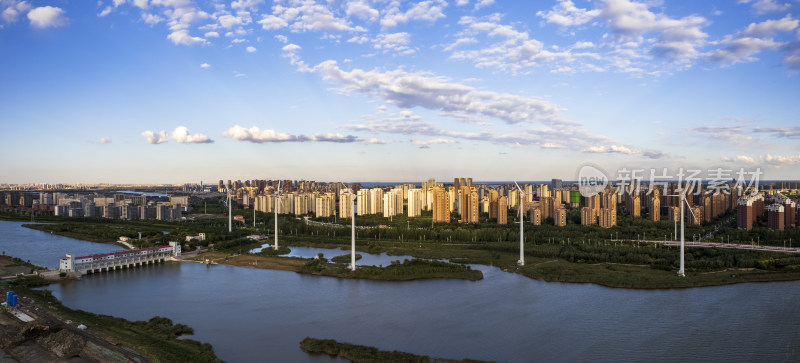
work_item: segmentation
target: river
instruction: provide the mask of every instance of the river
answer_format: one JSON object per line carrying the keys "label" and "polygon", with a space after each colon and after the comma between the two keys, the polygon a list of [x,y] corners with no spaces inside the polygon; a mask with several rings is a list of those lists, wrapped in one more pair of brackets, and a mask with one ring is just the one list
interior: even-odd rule
{"label": "river", "polygon": [[[403,282],[361,281],[303,275],[291,272],[191,263],[171,263],[101,274],[48,287],[69,307],[142,321],[158,314],[195,328],[193,339],[211,343],[220,358],[230,362],[295,362],[327,360],[302,353],[298,344],[306,335],[444,358],[467,358],[516,362],[541,361],[800,361],[800,282],[753,283],[691,289],[663,290],[632,290],[607,288],[590,284],[547,283],[504,272],[494,267],[476,266],[485,273],[482,281],[438,280]],[[21,228],[18,223],[0,221],[0,245],[5,249],[12,230]],[[54,236],[39,232],[34,245],[51,250],[59,242]],[[70,251],[61,251],[51,257],[55,259]]]}

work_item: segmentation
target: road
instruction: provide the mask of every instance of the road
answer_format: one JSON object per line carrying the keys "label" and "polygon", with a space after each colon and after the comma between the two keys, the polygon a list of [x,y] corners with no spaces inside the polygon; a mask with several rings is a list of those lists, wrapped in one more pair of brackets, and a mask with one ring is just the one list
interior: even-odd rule
{"label": "road", "polygon": [[[689,247],[708,248],[712,247],[717,248],[722,248],[746,250],[771,251],[772,252],[795,253],[800,253],[800,247],[787,247],[762,245],[740,244],[727,243],[705,242],[685,241],[685,246]],[[680,246],[680,241],[649,240],[642,240],[641,243],[655,243],[670,246]],[[629,241],[633,243],[637,241]]]}

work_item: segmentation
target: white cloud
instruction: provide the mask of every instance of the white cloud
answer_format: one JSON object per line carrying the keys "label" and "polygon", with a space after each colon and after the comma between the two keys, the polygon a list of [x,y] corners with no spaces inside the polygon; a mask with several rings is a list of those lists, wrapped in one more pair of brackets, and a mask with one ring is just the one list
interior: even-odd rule
{"label": "white cloud", "polygon": [[475,10],[479,10],[480,9],[491,5],[494,4],[495,0],[478,0],[475,5],[474,8]]}
{"label": "white cloud", "polygon": [[108,6],[107,7],[103,9],[99,14],[98,12],[98,17],[104,17],[112,12],[112,7]]}
{"label": "white cloud", "polygon": [[788,127],[769,127],[767,128],[757,127],[753,129],[754,132],[763,133],[770,133],[777,137],[786,138],[800,138],[800,126],[795,126],[790,128]]}
{"label": "white cloud", "polygon": [[785,52],[785,55],[783,59],[783,63],[788,67],[796,70],[800,70],[800,32],[798,32],[798,40],[788,43],[781,47],[781,50]]}
{"label": "white cloud", "polygon": [[[398,32],[400,33],[383,34],[379,34],[375,40],[373,40],[373,47],[385,52],[392,51],[404,55],[412,54],[416,51],[408,46],[410,42],[410,34],[406,32]],[[351,38],[348,42],[354,39]]]}
{"label": "white cloud", "polygon": [[741,162],[753,164],[757,161],[751,157],[744,155],[737,155],[736,157],[730,158],[723,156],[720,160],[727,162]]}
{"label": "white cloud", "polygon": [[[616,144],[612,141],[604,137],[590,134],[580,127],[572,127],[568,133],[558,128],[523,129],[512,133],[498,133],[489,131],[473,132],[454,131],[450,128],[445,129],[423,119],[409,110],[401,110],[398,115],[388,115],[379,109],[377,118],[370,115],[363,116],[367,123],[356,123],[339,126],[339,128],[358,132],[366,132],[374,134],[394,134],[414,136],[429,136],[437,139],[478,141],[517,147],[538,146],[545,149],[560,148],[568,147],[577,150],[604,144]],[[631,155],[641,155],[645,157],[656,159],[664,156],[660,152],[651,150],[637,151],[632,151]],[[558,144],[546,140],[560,140]],[[622,150],[618,145],[617,150]]]}
{"label": "white cloud", "polygon": [[741,34],[756,36],[772,36],[778,32],[790,32],[798,27],[798,20],[792,18],[791,14],[787,14],[784,18],[776,20],[769,20],[759,23],[751,23]]}
{"label": "white cloud", "polygon": [[657,14],[650,11],[647,4],[634,2],[627,0],[607,0],[600,14],[612,29],[617,40],[621,44],[627,44],[638,46],[644,43],[644,35],[651,33],[657,36],[648,51],[657,56],[665,58],[671,61],[685,61],[695,58],[700,55],[697,49],[705,45],[705,41],[708,35],[700,29],[709,23],[701,16],[691,15],[678,19],[670,17],[662,13]]}
{"label": "white cloud", "polygon": [[152,144],[156,144],[167,143],[168,139],[166,132],[162,129],[160,132],[156,133],[150,130],[142,132],[142,136],[146,138],[148,143]]}
{"label": "white cloud", "polygon": [[347,40],[348,43],[352,43],[363,44],[370,41],[370,40],[368,37],[364,36],[354,36]]}
{"label": "white cloud", "polygon": [[469,0],[457,0],[455,1],[457,6],[464,6],[469,4]]}
{"label": "white cloud", "polygon": [[236,9],[244,10],[245,9],[257,9],[263,2],[263,0],[237,0],[232,2],[231,3],[231,8]]}
{"label": "white cloud", "polygon": [[[725,63],[734,63],[754,61],[758,59],[754,56],[764,50],[772,50],[781,48],[791,54],[792,43],[784,45],[774,40],[773,37],[777,32],[788,32],[792,31],[798,27],[799,23],[797,19],[793,19],[791,15],[788,15],[783,18],[776,20],[768,20],[758,23],[751,23],[742,31],[726,36],[716,44],[726,45],[724,48],[716,49],[706,53],[706,59],[712,62]],[[791,68],[793,67],[791,59],[784,58],[784,63]]]}
{"label": "white cloud", "polygon": [[609,145],[607,146],[592,146],[584,149],[583,152],[590,153],[617,153],[629,155],[639,153],[634,151],[627,147],[620,145]]}
{"label": "white cloud", "polygon": [[783,156],[767,154],[768,155],[763,156],[763,160],[767,163],[775,165],[792,165],[800,163],[800,154],[796,155]]}
{"label": "white cloud", "polygon": [[590,10],[577,8],[573,2],[568,0],[561,0],[558,4],[554,6],[552,10],[546,12],[542,11],[538,11],[536,15],[545,19],[546,23],[550,23],[566,27],[571,26],[575,26],[584,24],[599,16],[601,11],[597,9]]}
{"label": "white cloud", "polygon": [[252,21],[249,16],[235,16],[230,14],[222,15],[217,19],[220,25],[224,28],[229,29],[236,26],[240,26],[248,24]]}
{"label": "white cloud", "polygon": [[452,139],[444,139],[438,138],[440,139],[422,140],[413,140],[410,142],[414,145],[421,146],[426,146],[434,144],[452,144],[456,143],[456,141]]}
{"label": "white cloud", "polygon": [[376,144],[374,145],[386,144],[386,142],[382,140],[375,138],[369,138],[371,139],[367,139],[360,143],[365,144],[370,144],[368,145]]}
{"label": "white cloud", "polygon": [[287,27],[293,32],[318,31],[357,31],[362,32],[366,30],[358,26],[354,27],[345,19],[337,17],[329,8],[324,5],[308,0],[291,0],[287,5],[277,4],[272,7],[272,14],[264,14],[259,22],[264,30],[273,30]]}
{"label": "white cloud", "polygon": [[[779,3],[774,0],[757,0],[752,3],[752,7],[756,14],[764,14],[770,12],[776,12],[788,10],[792,6],[788,3]],[[739,3],[751,3],[751,0],[740,0]]]}
{"label": "white cloud", "polygon": [[204,69],[208,69],[211,68],[211,65],[207,63],[203,63],[199,66]]}
{"label": "white cloud", "polygon": [[108,144],[112,142],[112,139],[109,137],[104,137],[100,139],[99,140],[99,144]]}
{"label": "white cloud", "polygon": [[371,22],[373,22],[377,20],[379,16],[379,11],[371,7],[366,1],[362,0],[352,0],[347,3],[346,8],[346,12],[347,16],[352,16]]}
{"label": "white cloud", "polygon": [[204,36],[207,38],[217,38],[220,36],[218,32],[214,31],[208,31],[210,32],[206,32]]}
{"label": "white cloud", "polygon": [[740,126],[702,126],[688,130],[693,133],[706,134],[711,138],[722,141],[738,144],[747,144],[753,141],[753,138],[749,134],[746,129]]}
{"label": "white cloud", "polygon": [[448,5],[444,0],[432,0],[415,3],[412,7],[405,11],[400,10],[400,3],[396,2],[392,2],[387,8],[380,22],[381,26],[385,28],[390,28],[411,21],[425,21],[432,22],[445,17],[442,9]]}
{"label": "white cloud", "polygon": [[213,143],[213,140],[209,139],[206,135],[200,134],[191,135],[189,132],[187,127],[183,126],[179,126],[171,133],[170,137],[179,143]]}
{"label": "white cloud", "polygon": [[6,23],[14,23],[19,15],[29,11],[33,7],[30,3],[26,1],[22,1],[16,2],[12,0],[11,2],[5,1],[0,1],[0,5],[7,6],[0,15]]}
{"label": "white cloud", "polygon": [[152,26],[161,22],[165,19],[157,15],[148,13],[142,13],[141,16],[143,21],[147,24]]}
{"label": "white cloud", "polygon": [[[460,19],[458,23],[466,27],[456,42],[447,46],[444,50],[450,50],[471,43],[490,44],[480,49],[455,50],[451,55],[452,59],[472,60],[477,68],[496,68],[514,73],[546,63],[551,63],[561,65],[565,63],[580,63],[584,60],[594,60],[600,58],[596,54],[585,52],[572,52],[568,50],[548,50],[541,41],[531,38],[527,32],[518,31],[511,26],[498,23],[494,16],[483,19],[466,16]],[[485,35],[488,40],[482,43],[473,38],[478,35]],[[496,39],[494,43],[490,42]]]}
{"label": "white cloud", "polygon": [[65,25],[67,21],[64,10],[57,7],[46,6],[42,7],[38,7],[33,9],[28,12],[27,16],[32,26],[39,28],[56,27]]}
{"label": "white cloud", "polygon": [[378,138],[364,139],[351,135],[344,135],[336,133],[327,133],[325,134],[319,133],[312,135],[294,135],[287,133],[281,133],[271,129],[263,130],[256,126],[250,128],[246,128],[236,125],[223,133],[223,137],[228,137],[240,141],[246,141],[256,143],[295,142],[321,142],[344,143],[381,144],[386,143]]}
{"label": "white cloud", "polygon": [[248,46],[247,48],[246,46],[246,50],[248,53],[252,53],[257,52],[257,49],[256,48],[252,46]]}
{"label": "white cloud", "polygon": [[186,45],[188,46],[198,44],[205,44],[208,42],[204,39],[199,37],[194,37],[189,34],[188,30],[182,29],[173,32],[167,36],[174,44],[179,45]]}
{"label": "white cloud", "polygon": [[282,43],[287,44],[289,40],[288,39],[286,36],[279,34],[274,36],[275,39]]}
{"label": "white cloud", "polygon": [[728,62],[733,63],[753,61],[757,59],[754,55],[766,49],[777,49],[781,44],[771,39],[766,39],[750,37],[726,37],[721,43],[729,45],[722,49],[713,50],[707,54],[707,59],[712,62]]}
{"label": "white cloud", "polygon": [[573,48],[577,49],[594,48],[595,46],[596,45],[591,42],[583,41],[578,41],[580,42],[576,42],[573,46]]}
{"label": "white cloud", "polygon": [[547,101],[508,94],[483,91],[461,84],[450,82],[445,78],[407,72],[400,69],[382,72],[376,70],[366,71],[358,69],[347,71],[340,69],[335,61],[324,61],[313,69],[322,75],[323,79],[339,84],[344,91],[364,93],[385,102],[404,108],[422,107],[434,110],[465,112],[500,119],[510,124],[523,123],[541,123],[561,126],[574,123],[565,120],[560,114],[560,109],[555,105]]}

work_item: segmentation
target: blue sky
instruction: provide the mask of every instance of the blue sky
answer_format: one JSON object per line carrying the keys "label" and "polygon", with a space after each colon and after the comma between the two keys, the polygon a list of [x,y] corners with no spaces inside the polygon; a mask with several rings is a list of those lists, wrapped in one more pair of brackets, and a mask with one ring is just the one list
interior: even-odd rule
{"label": "blue sky", "polygon": [[418,2],[352,0],[348,1],[38,0],[0,0],[0,122],[3,138],[0,148],[0,183],[129,183],[215,182],[219,179],[287,178],[326,181],[414,181],[469,176],[477,180],[521,180],[574,179],[581,164],[592,163],[612,173],[621,168],[761,168],[765,179],[799,179],[800,172],[800,0],[682,1],[513,1],[437,0]]}

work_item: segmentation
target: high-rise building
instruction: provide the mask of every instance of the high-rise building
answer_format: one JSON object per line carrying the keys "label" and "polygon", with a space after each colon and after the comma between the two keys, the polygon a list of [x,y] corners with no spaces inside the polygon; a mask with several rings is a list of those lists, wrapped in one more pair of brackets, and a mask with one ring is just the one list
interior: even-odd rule
{"label": "high-rise building", "polygon": [[563,183],[562,179],[552,179],[551,181],[551,185],[553,189],[562,189],[563,187]]}
{"label": "high-rise building", "polygon": [[744,197],[738,199],[737,216],[737,227],[740,229],[751,230],[753,225],[754,217],[753,201],[751,199]]}
{"label": "high-rise building", "polygon": [[702,207],[698,206],[692,206],[690,210],[694,213],[689,213],[689,222],[692,224],[696,225],[700,225],[704,218],[703,215]]}
{"label": "high-rise building", "polygon": [[423,203],[422,196],[423,194],[422,189],[408,189],[408,195],[407,199],[408,201],[407,213],[408,217],[417,217],[421,215],[421,212]]}
{"label": "high-rise building", "polygon": [[562,207],[555,210],[554,223],[557,226],[566,226],[566,209]]}
{"label": "high-rise building", "polygon": [[489,193],[489,220],[498,220],[498,204],[499,194],[497,190],[491,190]]}
{"label": "high-rise building", "polygon": [[768,228],[774,230],[778,230],[782,231],[785,227],[785,209],[784,205],[780,204],[773,204],[768,206],[767,205],[768,223]]}
{"label": "high-rise building", "polygon": [[634,195],[629,198],[628,208],[628,212],[630,216],[636,217],[640,217],[641,211],[641,203],[640,198],[638,195]]}
{"label": "high-rise building", "polygon": [[550,193],[548,189],[548,185],[546,184],[540,184],[537,191],[537,196],[541,197],[539,198],[546,197],[550,197]]}
{"label": "high-rise building", "polygon": [[594,212],[591,208],[587,207],[583,207],[582,209],[581,207],[581,224],[584,225],[590,225],[595,224],[595,217]]}
{"label": "high-rise building", "polygon": [[478,194],[476,188],[472,186],[462,186],[460,191],[461,197],[461,201],[459,210],[461,215],[460,223],[479,223],[479,203]]}
{"label": "high-rise building", "polygon": [[349,192],[341,190],[339,196],[339,218],[351,218],[352,216],[351,201],[351,197]]}
{"label": "high-rise building", "polygon": [[317,218],[323,217],[324,218],[330,217],[334,215],[335,205],[335,195],[332,193],[325,193],[315,198],[315,208],[314,213]]}
{"label": "high-rise building", "polygon": [[435,223],[439,222],[450,223],[450,195],[442,186],[437,186],[432,188],[433,199],[433,203],[432,207],[433,211],[433,222]]}
{"label": "high-rise building", "polygon": [[537,226],[541,225],[542,220],[542,216],[541,209],[537,207],[529,210],[529,221],[533,224]]}
{"label": "high-rise building", "polygon": [[602,228],[610,228],[616,225],[617,221],[616,209],[612,208],[601,208],[600,213],[599,219],[599,223]]}
{"label": "high-rise building", "polygon": [[508,212],[508,200],[506,196],[502,196],[498,198],[497,207],[497,217],[496,219],[498,224],[507,224]]}
{"label": "high-rise building", "polygon": [[680,208],[675,206],[670,206],[672,207],[668,207],[669,222],[670,221],[680,221]]}
{"label": "high-rise building", "polygon": [[648,216],[651,221],[659,221],[660,219],[660,205],[661,207],[660,199],[658,196],[654,196],[649,200]]}
{"label": "high-rise building", "polygon": [[554,213],[556,208],[551,197],[541,197],[539,202],[540,207],[542,211],[542,218],[544,219],[551,218],[555,218]]}

